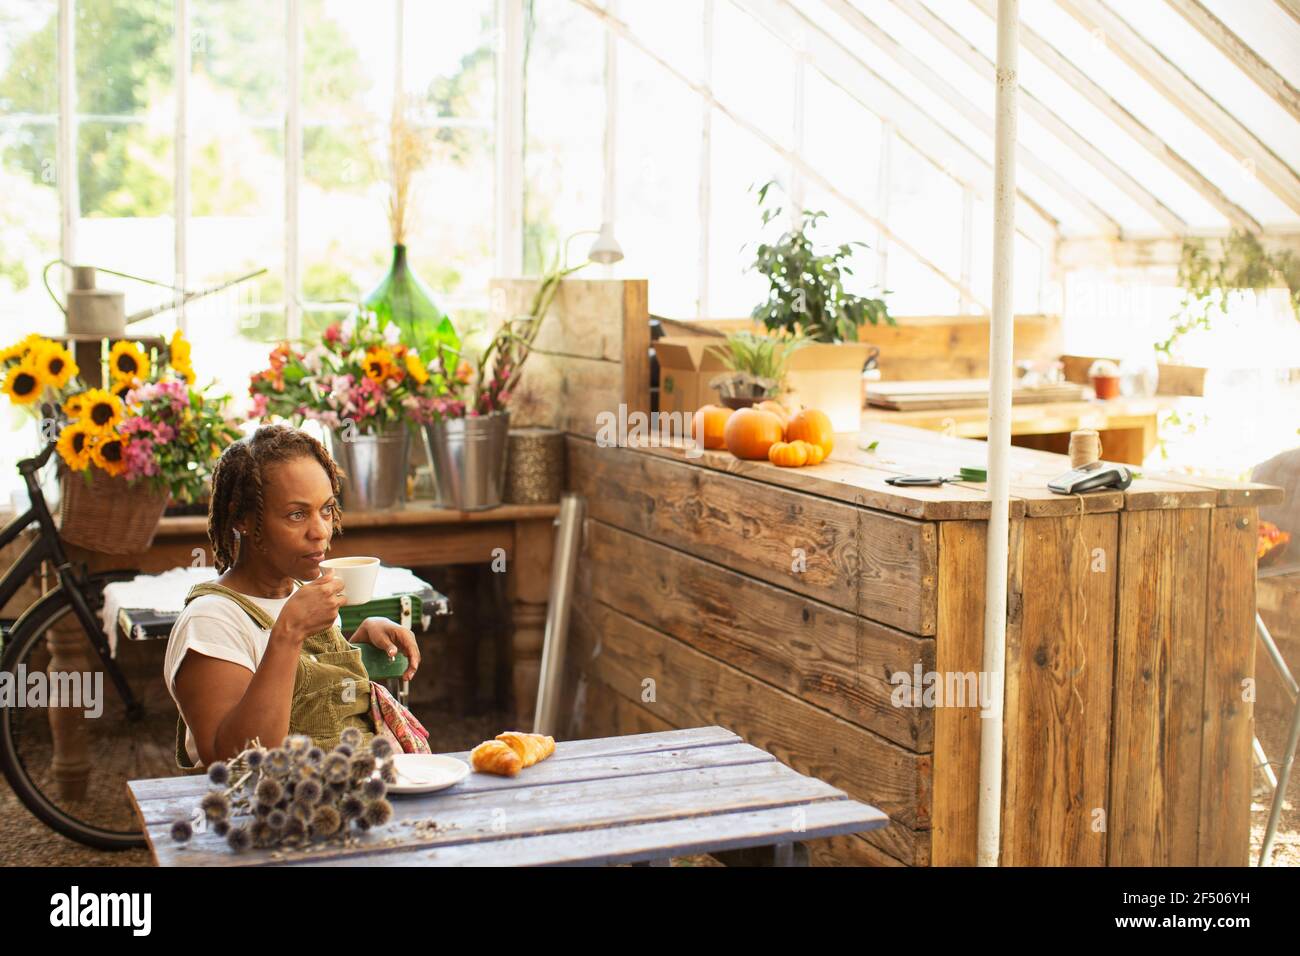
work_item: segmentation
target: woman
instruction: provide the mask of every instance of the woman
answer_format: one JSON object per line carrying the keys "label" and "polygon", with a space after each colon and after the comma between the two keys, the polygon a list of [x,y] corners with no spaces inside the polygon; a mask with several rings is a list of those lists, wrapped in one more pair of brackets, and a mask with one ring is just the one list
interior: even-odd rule
{"label": "woman", "polygon": [[[344,601],[342,582],[319,566],[341,526],[339,470],[320,442],[305,433],[283,425],[264,426],[225,449],[214,471],[208,530],[219,575],[215,583],[195,585],[170,635],[163,674],[181,713],[176,760],[184,768],[236,755],[255,737],[268,746],[275,746],[289,733],[305,733],[326,750],[335,745],[345,727],[357,727],[368,741],[376,729],[370,706],[371,690],[357,649],[343,639],[338,612]],[[403,678],[411,679],[421,658],[413,633],[386,618],[367,618],[351,637],[352,644],[369,643],[393,657],[400,649],[411,663]]]}

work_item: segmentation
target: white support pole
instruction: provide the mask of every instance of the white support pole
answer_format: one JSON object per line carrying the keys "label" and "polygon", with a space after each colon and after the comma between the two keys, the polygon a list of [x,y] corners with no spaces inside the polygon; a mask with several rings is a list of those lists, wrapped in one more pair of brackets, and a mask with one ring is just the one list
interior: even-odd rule
{"label": "white support pole", "polygon": [[[971,284],[974,236],[973,229],[974,192],[970,187],[963,187],[963,193],[960,279],[963,289],[969,289]],[[961,314],[969,314],[972,302],[966,292],[962,291],[959,295],[959,309]]]}
{"label": "white support pole", "polygon": [[[602,229],[613,226],[616,213],[616,187],[618,78],[617,63],[617,35],[607,22],[605,33],[605,63],[604,78],[605,100],[604,135],[604,173],[602,199]],[[618,17],[618,0],[608,0],[606,8],[611,17]],[[603,266],[605,276],[613,276],[613,264]]]}
{"label": "white support pole", "polygon": [[301,78],[302,23],[299,0],[286,0],[287,55],[286,60],[286,110],[284,150],[285,154],[285,302],[287,335],[291,340],[301,336],[301,310],[299,302],[301,272],[299,234],[299,203],[302,155],[301,100]]}
{"label": "white support pole", "polygon": [[990,394],[988,436],[988,473],[991,508],[987,533],[983,678],[991,683],[991,711],[982,714],[981,728],[977,842],[977,865],[997,866],[999,862],[1003,748],[1003,697],[1005,685],[1005,647],[1009,545],[1009,458],[1013,330],[1012,313],[1015,213],[1015,151],[1017,127],[1019,0],[997,0],[997,46],[992,314],[990,324]]}
{"label": "white support pole", "polygon": [[[73,0],[59,0],[57,38],[58,46],[57,55],[59,115],[54,173],[60,201],[60,255],[68,264],[77,262],[77,225],[79,217],[79,194],[77,174],[77,138],[75,45]],[[67,270],[63,270],[64,277],[71,275]]]}
{"label": "white support pole", "polygon": [[[189,281],[187,237],[190,203],[189,128],[188,121],[188,84],[191,68],[191,50],[189,0],[174,0],[174,77],[175,99],[174,136],[174,254],[175,287],[185,289]],[[188,323],[183,294],[178,292],[176,314],[178,330],[188,335]]]}
{"label": "white support pole", "polygon": [[524,63],[525,19],[524,0],[497,0],[498,45],[497,50],[497,105],[495,150],[496,172],[496,221],[495,230],[496,272],[498,276],[514,277],[523,274],[523,222],[525,126],[524,107]]}
{"label": "white support pole", "polygon": [[708,318],[710,308],[709,294],[711,194],[712,126],[713,107],[711,99],[712,85],[714,0],[703,0],[701,66],[701,85],[710,95],[701,98],[701,134],[699,160],[698,218],[699,222],[697,292],[697,318]]}
{"label": "white support pole", "polygon": [[393,83],[394,109],[405,109],[402,97],[404,86],[404,0],[393,0],[394,8],[394,59],[393,66],[394,70]]}

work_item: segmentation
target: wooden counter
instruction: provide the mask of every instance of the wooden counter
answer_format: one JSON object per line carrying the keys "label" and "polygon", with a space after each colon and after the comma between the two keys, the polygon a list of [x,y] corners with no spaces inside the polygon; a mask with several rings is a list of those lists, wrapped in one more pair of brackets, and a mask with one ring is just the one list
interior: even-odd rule
{"label": "wooden counter", "polygon": [[[879,423],[860,436],[842,435],[826,464],[786,470],[713,451],[691,460],[680,447],[612,448],[575,435],[568,438],[568,486],[586,495],[588,519],[575,596],[571,655],[576,736],[595,736],[717,724],[890,814],[889,828],[812,844],[814,861],[890,865],[974,863],[980,718],[977,700],[954,706],[900,706],[901,675],[939,673],[953,686],[981,669],[987,503],[984,484],[956,483],[937,488],[893,488],[884,478],[907,473],[956,474],[960,466],[986,463],[985,443]],[[1064,456],[1015,447],[1012,478],[1002,850],[1003,864],[1243,864],[1247,863],[1253,713],[1242,683],[1254,673],[1256,509],[1282,495],[1269,486],[1149,476],[1126,489],[1065,498],[1046,491],[1046,480],[1069,469]]]}

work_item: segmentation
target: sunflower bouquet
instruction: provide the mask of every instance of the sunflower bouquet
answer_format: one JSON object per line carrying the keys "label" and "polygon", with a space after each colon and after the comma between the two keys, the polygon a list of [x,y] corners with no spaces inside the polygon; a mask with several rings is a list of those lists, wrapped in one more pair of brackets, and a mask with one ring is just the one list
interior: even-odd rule
{"label": "sunflower bouquet", "polygon": [[390,321],[381,328],[374,312],[360,308],[356,314],[325,328],[320,342],[303,352],[284,341],[270,353],[269,367],[250,376],[251,416],[265,421],[275,416],[298,423],[311,418],[330,430],[342,429],[350,422],[359,434],[379,433],[395,425],[422,424],[436,417],[463,414],[451,396],[457,375],[469,376],[468,365],[455,363],[456,353],[452,347],[426,361],[413,346],[403,341],[401,327]]}
{"label": "sunflower bouquet", "polygon": [[0,352],[0,370],[4,373],[3,390],[10,400],[42,417],[43,428],[56,442],[57,453],[69,472],[81,474],[89,485],[98,471],[111,478],[122,477],[132,485],[146,480],[155,492],[188,503],[202,497],[211,468],[225,446],[240,436],[236,425],[221,414],[229,396],[210,396],[211,387],[196,388],[190,344],[179,330],[173,334],[163,354],[145,351],[136,341],[118,341],[107,356],[108,388],[88,388],[71,353],[62,344],[33,334]]}

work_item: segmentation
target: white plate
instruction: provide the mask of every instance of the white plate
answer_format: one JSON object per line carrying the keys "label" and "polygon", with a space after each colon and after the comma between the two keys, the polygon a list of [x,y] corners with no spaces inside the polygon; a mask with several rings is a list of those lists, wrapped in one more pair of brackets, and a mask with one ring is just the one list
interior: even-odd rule
{"label": "white plate", "polygon": [[455,785],[468,776],[470,769],[468,764],[455,758],[441,755],[413,754],[396,754],[393,759],[393,766],[397,773],[397,780],[387,786],[387,792],[395,794],[411,794],[438,791]]}

